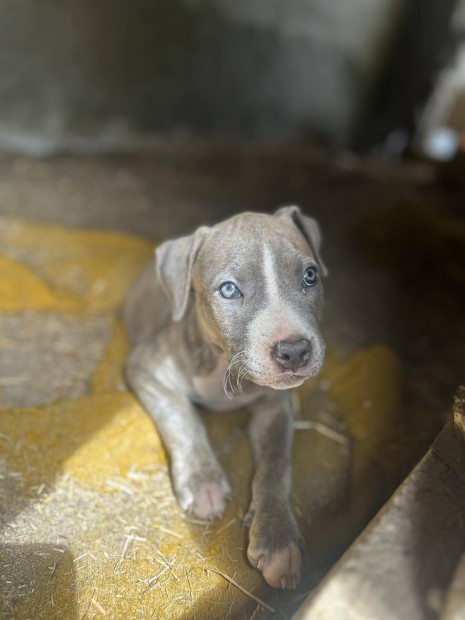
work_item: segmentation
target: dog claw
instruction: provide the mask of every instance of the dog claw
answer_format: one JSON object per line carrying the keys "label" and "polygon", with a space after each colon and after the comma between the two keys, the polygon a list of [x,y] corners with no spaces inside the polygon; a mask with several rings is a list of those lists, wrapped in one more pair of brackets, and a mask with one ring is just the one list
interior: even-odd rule
{"label": "dog claw", "polygon": [[295,589],[300,580],[300,574],[301,556],[298,548],[295,544],[291,543],[287,546],[273,552],[266,552],[261,549],[258,553],[251,550],[248,551],[249,560],[253,566],[262,572],[265,579],[269,585],[276,588],[287,589]]}
{"label": "dog claw", "polygon": [[181,498],[180,504],[188,513],[200,519],[210,522],[215,520],[221,517],[225,509],[226,504],[232,496],[229,484],[225,481],[218,482],[204,482],[198,483],[190,487],[184,487],[187,491],[184,496],[184,502]]}

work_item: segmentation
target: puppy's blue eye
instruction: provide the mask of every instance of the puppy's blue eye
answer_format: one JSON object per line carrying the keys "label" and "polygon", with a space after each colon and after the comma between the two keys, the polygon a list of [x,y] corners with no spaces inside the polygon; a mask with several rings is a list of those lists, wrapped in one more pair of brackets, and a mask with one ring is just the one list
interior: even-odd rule
{"label": "puppy's blue eye", "polygon": [[315,285],[318,281],[318,273],[316,268],[314,267],[310,267],[305,270],[303,278],[303,284],[308,287],[311,287]]}
{"label": "puppy's blue eye", "polygon": [[241,292],[239,288],[232,282],[226,282],[221,285],[220,289],[220,293],[224,298],[229,299],[235,299],[241,296]]}

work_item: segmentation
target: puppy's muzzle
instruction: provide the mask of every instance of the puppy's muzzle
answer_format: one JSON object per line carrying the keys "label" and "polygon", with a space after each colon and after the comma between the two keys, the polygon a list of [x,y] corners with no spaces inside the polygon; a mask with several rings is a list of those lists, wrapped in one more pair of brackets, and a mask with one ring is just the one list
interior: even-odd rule
{"label": "puppy's muzzle", "polygon": [[281,370],[288,371],[294,371],[307,365],[311,357],[312,349],[310,341],[306,339],[300,339],[296,341],[284,340],[279,342],[272,348],[271,355],[275,363]]}

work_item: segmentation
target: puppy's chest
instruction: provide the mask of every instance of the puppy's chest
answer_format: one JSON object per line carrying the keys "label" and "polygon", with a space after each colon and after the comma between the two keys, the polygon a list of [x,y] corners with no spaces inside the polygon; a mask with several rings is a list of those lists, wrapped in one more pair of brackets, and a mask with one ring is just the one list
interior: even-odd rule
{"label": "puppy's chest", "polygon": [[[232,392],[229,381],[226,386],[229,397],[225,393],[224,377],[228,366],[226,358],[221,357],[212,371],[207,374],[198,375],[193,377],[194,398],[197,403],[208,408],[221,411],[233,410],[247,405],[258,397],[258,390],[250,384],[244,387],[244,391],[238,392]],[[236,388],[235,381],[231,378],[232,385]]]}

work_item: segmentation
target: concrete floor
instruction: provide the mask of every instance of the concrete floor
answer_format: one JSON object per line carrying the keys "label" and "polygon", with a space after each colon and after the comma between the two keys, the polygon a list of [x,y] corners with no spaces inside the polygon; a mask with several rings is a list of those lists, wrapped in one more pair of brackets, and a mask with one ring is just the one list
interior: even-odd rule
{"label": "concrete floor", "polygon": [[[4,281],[0,305],[0,436],[4,443],[2,522],[4,602],[1,617],[100,617],[102,609],[111,617],[250,617],[257,604],[213,571],[219,568],[286,616],[335,560],[424,453],[446,419],[455,389],[463,379],[461,358],[465,343],[465,321],[459,295],[465,281],[463,207],[455,194],[433,179],[428,168],[362,165],[348,158],[329,160],[309,151],[257,149],[199,149],[94,157],[65,157],[44,161],[1,155],[0,163],[0,272]],[[127,345],[114,313],[136,269],[150,256],[152,244],[245,209],[266,210],[296,202],[320,221],[324,237],[323,256],[331,271],[325,286],[328,360],[321,376],[300,392],[302,420],[307,431],[297,431],[294,453],[294,500],[308,550],[305,578],[298,593],[277,594],[266,588],[244,558],[245,531],[239,519],[246,505],[251,464],[244,436],[245,417],[209,418],[212,437],[232,478],[236,499],[221,522],[211,528],[188,522],[176,507],[170,489],[165,459],[157,436],[123,384],[121,369]],[[311,430],[318,421],[333,429],[341,441],[333,441]],[[157,583],[154,566],[167,571]],[[103,232],[80,232],[85,227]],[[141,235],[141,240],[118,232]]]}
{"label": "concrete floor", "polygon": [[438,436],[429,451],[315,591],[311,593],[293,620],[371,620],[375,618],[390,620],[405,618],[412,620],[461,620],[465,613],[464,571],[465,567],[465,533],[463,517],[465,506],[465,386],[457,391],[452,418]]}

